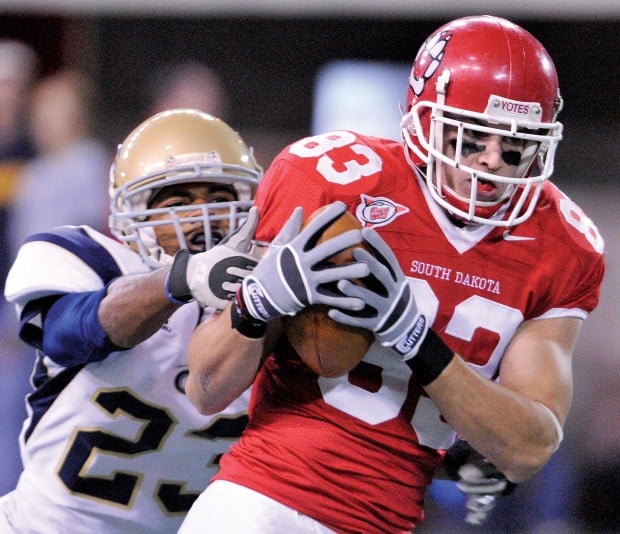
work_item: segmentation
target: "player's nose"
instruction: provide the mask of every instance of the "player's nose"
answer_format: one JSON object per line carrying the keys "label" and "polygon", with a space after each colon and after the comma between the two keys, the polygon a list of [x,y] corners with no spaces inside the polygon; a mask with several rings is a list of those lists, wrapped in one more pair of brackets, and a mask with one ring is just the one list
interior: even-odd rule
{"label": "player's nose", "polygon": [[478,158],[479,163],[487,168],[491,172],[496,171],[502,166],[502,140],[501,136],[489,136],[485,141],[485,150],[479,153]]}

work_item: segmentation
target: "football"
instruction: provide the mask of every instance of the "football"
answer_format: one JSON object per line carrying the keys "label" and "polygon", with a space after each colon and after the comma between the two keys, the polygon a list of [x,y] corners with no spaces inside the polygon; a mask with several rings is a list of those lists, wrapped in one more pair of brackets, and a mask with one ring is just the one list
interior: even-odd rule
{"label": "football", "polygon": [[[335,377],[345,375],[358,364],[374,340],[373,332],[365,329],[350,327],[334,321],[327,314],[328,308],[320,305],[311,305],[296,315],[283,318],[283,330],[293,348],[308,367],[321,376],[326,377]],[[362,227],[359,222],[351,213],[347,212],[324,231],[317,244],[348,230]],[[352,260],[352,247],[331,257],[330,261],[336,264],[343,264]],[[310,217],[306,223],[322,209],[321,208]]]}

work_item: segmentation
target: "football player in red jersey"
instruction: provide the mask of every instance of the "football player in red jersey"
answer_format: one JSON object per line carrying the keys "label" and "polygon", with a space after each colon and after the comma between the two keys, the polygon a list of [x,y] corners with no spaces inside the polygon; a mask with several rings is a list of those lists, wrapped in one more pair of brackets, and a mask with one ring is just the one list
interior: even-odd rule
{"label": "football player in red jersey", "polygon": [[[562,105],[555,68],[545,48],[526,30],[504,19],[488,16],[459,18],[439,28],[421,46],[410,74],[402,143],[338,130],[299,140],[282,151],[265,174],[255,198],[260,215],[255,241],[272,243],[225,312],[196,330],[189,348],[188,396],[202,413],[215,413],[253,382],[249,425],[240,441],[222,459],[220,471],[189,512],[180,532],[408,532],[423,519],[424,492],[456,435],[465,440],[513,484],[536,474],[559,446],[572,394],[571,360],[581,323],[597,305],[604,271],[603,240],[585,213],[549,181],[562,128],[556,117]],[[279,317],[296,313],[309,304],[328,305],[333,320],[374,331],[376,340],[357,367],[345,376],[327,379],[314,374],[301,362],[279,330]],[[355,214],[364,226],[313,246],[322,230],[346,210]],[[373,253],[358,249],[351,264],[335,267],[324,262],[325,258],[362,240]],[[300,231],[302,220],[323,205],[330,206]],[[351,279],[369,277],[365,287],[352,283]]]}

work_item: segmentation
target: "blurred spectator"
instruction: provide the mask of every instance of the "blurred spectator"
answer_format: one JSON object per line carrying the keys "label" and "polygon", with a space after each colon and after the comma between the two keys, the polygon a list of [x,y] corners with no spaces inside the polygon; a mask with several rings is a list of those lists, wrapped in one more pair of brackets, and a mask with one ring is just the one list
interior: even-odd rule
{"label": "blurred spectator", "polygon": [[31,137],[38,155],[24,167],[19,188],[15,194],[13,212],[10,224],[11,251],[16,252],[23,239],[31,234],[64,224],[86,224],[100,231],[107,229],[107,205],[100,199],[107,198],[107,178],[112,157],[112,151],[94,136],[92,120],[96,104],[96,91],[91,81],[82,73],[72,70],[62,70],[42,79],[33,90],[30,115]]}
{"label": "blurred spectator", "polygon": [[227,121],[228,99],[220,78],[216,72],[206,65],[197,61],[187,60],[176,63],[168,63],[160,66],[154,78],[147,81],[147,85],[149,92],[146,96],[148,104],[145,115],[150,116],[155,113],[168,109],[177,108],[191,108],[203,111]]}
{"label": "blurred spectator", "polygon": [[24,153],[29,154],[28,148],[25,140],[27,136],[26,127],[26,118],[28,94],[29,89],[36,76],[38,69],[38,59],[33,49],[28,45],[20,41],[8,39],[0,39],[0,147],[3,155],[9,148],[20,154]]}
{"label": "blurred spectator", "polygon": [[[0,264],[0,284],[3,289],[11,258],[11,251],[8,245],[8,221],[14,193],[23,164],[34,156],[34,150],[29,140],[27,128],[27,113],[30,89],[37,76],[39,64],[35,51],[26,43],[10,39],[0,39]],[[12,488],[21,469],[17,441],[19,426],[25,415],[23,397],[28,388],[29,371],[16,348],[23,350],[15,341],[13,313],[0,298],[0,430],[0,457],[4,463],[0,479],[0,495]]]}
{"label": "blurred spectator", "polygon": [[[144,108],[140,116],[145,118],[163,110],[177,108],[187,108],[198,109],[230,122],[231,106],[228,90],[218,72],[202,61],[190,59],[179,59],[181,60],[164,62],[154,69],[155,74],[143,80],[144,91],[143,96]],[[285,146],[297,139],[297,134],[288,132],[284,135],[279,135],[275,132],[264,129],[240,132],[251,147],[257,160],[267,166],[278,152]],[[398,114],[398,106],[394,102],[394,111]]]}
{"label": "blurred spectator", "polygon": [[[180,108],[198,109],[220,118],[226,121],[230,120],[231,106],[227,88],[219,74],[204,62],[189,59],[161,63],[155,70],[155,75],[145,79],[143,83],[144,90],[143,99],[144,103],[143,118],[167,109]],[[278,136],[273,132],[263,129],[250,132],[246,131],[240,132],[252,148],[256,159],[268,165],[273,157],[285,146],[297,138],[294,136]]]}
{"label": "blurred spectator", "polygon": [[38,59],[34,50],[28,44],[15,40],[1,38],[0,43],[0,239],[3,245],[0,249],[0,280],[4,286],[7,268],[11,261],[10,252],[4,244],[6,240],[8,214],[22,163],[34,156],[34,150],[29,140],[27,128],[27,111],[30,88],[37,75],[38,69]]}

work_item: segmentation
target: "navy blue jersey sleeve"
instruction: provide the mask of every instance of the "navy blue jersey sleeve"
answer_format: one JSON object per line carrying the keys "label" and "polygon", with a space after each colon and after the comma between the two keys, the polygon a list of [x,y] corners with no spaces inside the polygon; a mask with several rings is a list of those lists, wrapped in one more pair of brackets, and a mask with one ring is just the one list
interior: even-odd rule
{"label": "navy blue jersey sleeve", "polygon": [[98,317],[99,306],[107,291],[107,286],[101,290],[92,292],[66,294],[55,300],[44,315],[42,345],[42,351],[56,363],[65,367],[70,367],[103,359],[110,353],[122,349],[112,343],[100,323]]}

